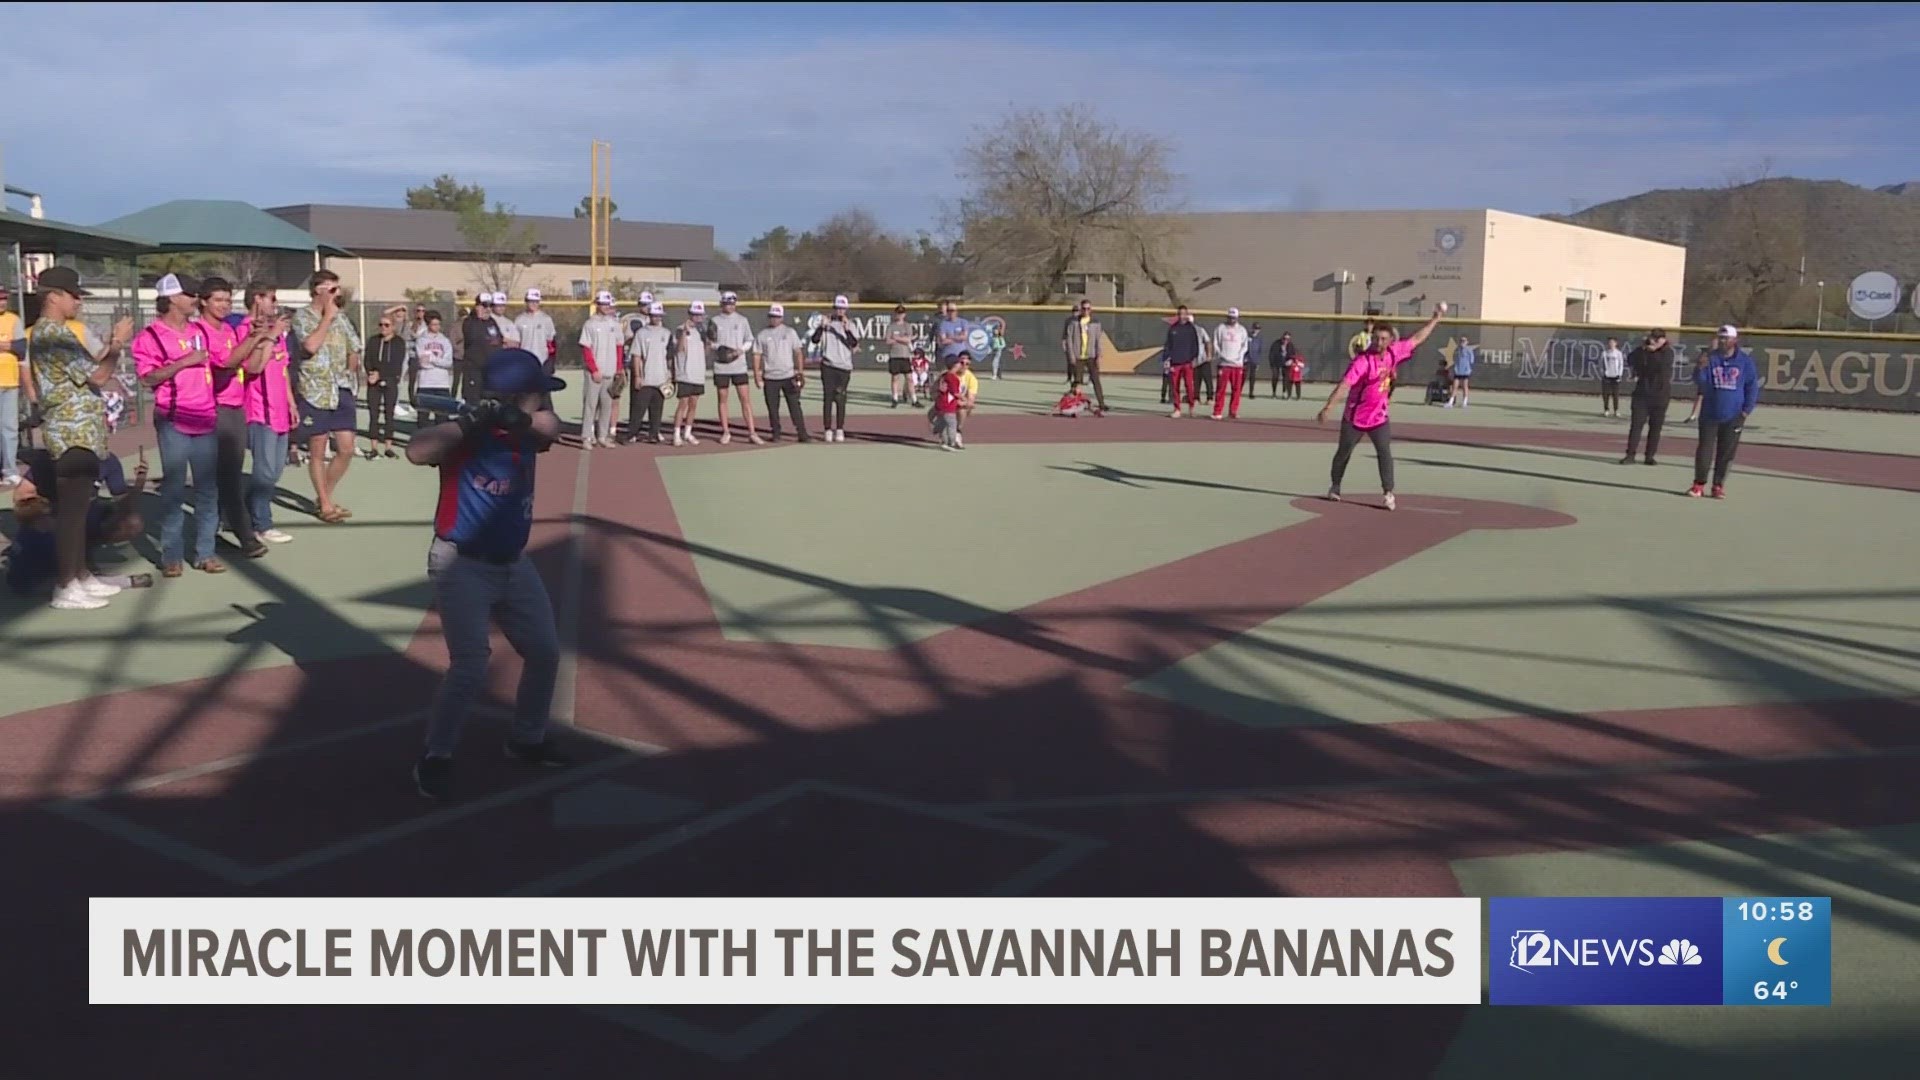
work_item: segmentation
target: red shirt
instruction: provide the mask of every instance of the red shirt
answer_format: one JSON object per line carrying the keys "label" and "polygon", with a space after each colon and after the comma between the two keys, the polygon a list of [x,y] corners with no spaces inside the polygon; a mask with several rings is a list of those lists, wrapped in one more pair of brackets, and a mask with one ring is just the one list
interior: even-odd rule
{"label": "red shirt", "polygon": [[942,375],[936,400],[936,411],[945,414],[957,413],[964,394],[963,383],[957,372],[949,371]]}
{"label": "red shirt", "polygon": [[1074,407],[1085,407],[1090,400],[1083,395],[1070,392],[1062,397],[1056,405],[1056,412],[1063,412]]}

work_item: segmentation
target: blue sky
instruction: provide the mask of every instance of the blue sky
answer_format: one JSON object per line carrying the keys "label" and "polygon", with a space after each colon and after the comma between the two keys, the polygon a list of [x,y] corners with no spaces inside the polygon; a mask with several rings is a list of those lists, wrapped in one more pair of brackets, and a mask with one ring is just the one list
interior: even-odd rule
{"label": "blue sky", "polygon": [[[1173,147],[1187,209],[1348,209],[1485,206],[1522,212],[1561,211],[1654,188],[1714,186],[1768,163],[1773,173],[1876,185],[1920,178],[1912,73],[1920,56],[1920,5],[1881,5],[684,5],[168,6],[164,22],[132,7],[17,5],[4,16],[17,37],[58,32],[60,50],[11,51],[12,103],[0,121],[8,182],[45,193],[50,217],[90,224],[176,197],[398,205],[405,187],[448,171],[526,212],[566,213],[589,188],[588,142],[613,143],[613,187],[623,218],[710,223],[729,249],[779,223],[801,228],[856,205],[902,231],[935,226],[958,193],[953,156],[970,132],[1011,106],[1086,102],[1112,122],[1162,135]],[[170,91],[182,104],[159,113],[149,104]]]}

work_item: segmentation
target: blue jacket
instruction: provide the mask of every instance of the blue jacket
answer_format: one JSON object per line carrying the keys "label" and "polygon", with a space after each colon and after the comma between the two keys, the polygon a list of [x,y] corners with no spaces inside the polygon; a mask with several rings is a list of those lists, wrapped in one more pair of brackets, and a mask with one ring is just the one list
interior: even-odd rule
{"label": "blue jacket", "polygon": [[1695,381],[1700,397],[1700,417],[1710,421],[1726,421],[1750,414],[1757,405],[1759,390],[1757,368],[1750,354],[1741,348],[1729,358],[1717,352],[1710,354],[1709,362],[1695,371]]}
{"label": "blue jacket", "polygon": [[1163,358],[1171,365],[1193,364],[1201,357],[1201,345],[1197,324],[1176,322],[1169,327],[1163,347]]}

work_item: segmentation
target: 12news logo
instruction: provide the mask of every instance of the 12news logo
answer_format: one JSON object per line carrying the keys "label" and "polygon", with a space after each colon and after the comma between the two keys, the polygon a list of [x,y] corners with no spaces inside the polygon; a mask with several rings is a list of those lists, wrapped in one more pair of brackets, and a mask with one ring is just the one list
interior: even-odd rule
{"label": "12news logo", "polygon": [[1656,942],[1651,938],[1623,939],[1585,938],[1559,942],[1542,930],[1518,930],[1510,936],[1509,966],[1531,975],[1532,969],[1562,966],[1579,967],[1654,966],[1691,967],[1703,964],[1701,951],[1692,941],[1684,938],[1672,938],[1656,950]]}

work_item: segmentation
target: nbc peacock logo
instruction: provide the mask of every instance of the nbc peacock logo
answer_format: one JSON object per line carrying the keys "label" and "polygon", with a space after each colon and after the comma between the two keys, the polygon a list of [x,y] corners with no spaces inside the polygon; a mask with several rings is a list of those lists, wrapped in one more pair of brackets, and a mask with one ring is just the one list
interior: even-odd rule
{"label": "nbc peacock logo", "polygon": [[1689,939],[1671,939],[1660,951],[1657,961],[1660,966],[1698,966],[1703,962],[1700,951]]}

